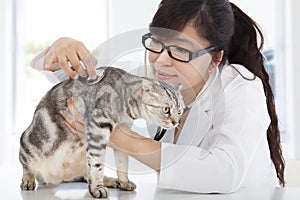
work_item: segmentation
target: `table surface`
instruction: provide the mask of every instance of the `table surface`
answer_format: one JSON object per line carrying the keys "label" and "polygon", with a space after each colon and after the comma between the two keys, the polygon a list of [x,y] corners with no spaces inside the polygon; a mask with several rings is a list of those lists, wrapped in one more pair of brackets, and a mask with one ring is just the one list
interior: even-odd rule
{"label": "table surface", "polygon": [[[160,189],[156,187],[156,175],[154,174],[134,175],[129,176],[137,185],[137,190],[129,192],[125,191],[120,191],[116,189],[109,189],[110,194],[109,199],[114,200],[129,200],[133,199],[150,200],[178,200],[186,199],[213,200],[228,200],[226,199],[235,200],[300,200],[300,187],[274,188],[253,188],[241,189],[237,192],[230,194],[199,194],[170,190]],[[19,186],[21,178],[21,173],[19,170],[20,166],[0,166],[0,200],[8,199],[19,200],[17,199],[26,200],[39,200],[46,199],[50,200],[71,199],[93,199],[89,193],[86,183],[65,183],[54,186],[40,186],[34,191],[20,191]]]}

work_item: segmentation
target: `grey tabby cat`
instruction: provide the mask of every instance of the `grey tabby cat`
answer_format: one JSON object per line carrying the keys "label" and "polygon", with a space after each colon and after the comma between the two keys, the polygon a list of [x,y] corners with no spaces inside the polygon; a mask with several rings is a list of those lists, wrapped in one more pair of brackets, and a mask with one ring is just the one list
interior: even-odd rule
{"label": "grey tabby cat", "polygon": [[[106,187],[118,188],[122,190],[133,190],[137,187],[134,183],[128,180],[128,156],[118,151],[114,151],[115,153],[118,179],[107,178],[103,175],[105,152],[108,142],[110,134],[117,124],[121,123],[126,124],[130,127],[134,119],[141,118],[165,128],[173,127],[177,125],[182,114],[184,105],[180,95],[179,88],[175,89],[169,84],[146,78],[139,77],[128,73],[123,70],[111,67],[105,67],[99,70],[105,70],[105,75],[101,81],[93,85],[89,85],[87,79],[81,78],[76,81],[70,79],[62,82],[53,87],[43,98],[37,106],[31,125],[25,130],[20,139],[20,145],[19,158],[23,168],[23,176],[21,186],[22,190],[35,190],[35,178],[42,184],[56,184],[66,181],[75,181],[83,178],[88,181],[89,190],[92,196],[96,198],[104,198],[109,195]],[[78,97],[78,103],[77,107],[83,115],[86,127],[86,138],[82,139],[71,133],[64,123],[64,119],[58,112],[63,109],[70,118],[71,116],[66,104],[67,98]]]}

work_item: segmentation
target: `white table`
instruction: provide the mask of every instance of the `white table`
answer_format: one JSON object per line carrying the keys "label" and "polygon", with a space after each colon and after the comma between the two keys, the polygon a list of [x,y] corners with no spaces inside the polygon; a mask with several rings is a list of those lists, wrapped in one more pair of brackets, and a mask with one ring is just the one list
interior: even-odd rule
{"label": "white table", "polygon": [[[137,188],[136,191],[128,192],[115,189],[109,189],[110,193],[109,200],[129,200],[133,199],[144,200],[181,200],[185,199],[214,200],[300,200],[300,188],[252,188],[242,189],[235,193],[229,194],[197,194],[177,191],[160,189],[156,187],[156,174],[149,174],[147,175],[131,175],[131,180],[137,184]],[[40,186],[34,191],[20,191],[19,184],[20,186],[21,172],[18,170],[21,166],[3,167],[0,166],[0,200],[49,200],[72,199],[94,199],[90,196],[86,183],[65,183],[54,186]]]}
{"label": "white table", "polygon": [[[226,199],[235,200],[300,200],[300,188],[260,188],[242,189],[236,193],[228,194],[196,194],[188,193],[177,191],[160,189],[156,189],[156,185],[147,183],[145,184],[139,184],[137,190],[132,192],[120,191],[116,189],[110,189],[110,195],[109,199],[114,200],[128,200],[132,199],[151,200],[181,200],[185,199],[214,200],[228,200]],[[67,184],[61,184],[55,187],[48,187],[40,188],[33,192],[20,192],[21,199],[26,200],[32,200],[53,199],[57,200],[64,199],[92,199],[87,189],[87,185],[82,183],[69,183]]]}

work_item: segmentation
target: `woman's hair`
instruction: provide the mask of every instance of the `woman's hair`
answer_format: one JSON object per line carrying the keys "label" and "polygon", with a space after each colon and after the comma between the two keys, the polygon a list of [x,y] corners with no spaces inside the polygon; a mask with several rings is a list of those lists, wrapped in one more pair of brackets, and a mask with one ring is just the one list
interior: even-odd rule
{"label": "woman's hair", "polygon": [[[189,23],[193,25],[197,32],[199,37],[206,39],[210,45],[215,47],[216,52],[223,50],[224,54],[221,63],[224,64],[228,60],[229,63],[241,64],[262,80],[267,103],[268,110],[271,121],[267,131],[267,138],[269,146],[271,158],[274,164],[280,184],[285,186],[284,173],[285,164],[280,143],[280,132],[278,126],[278,120],[276,112],[273,94],[269,82],[269,77],[264,67],[264,59],[261,52],[264,40],[263,35],[259,27],[253,20],[234,4],[226,0],[163,0],[160,4],[158,9],[150,25],[150,31],[155,31],[154,27],[164,28],[178,31],[182,31],[185,26]],[[257,36],[261,37],[259,46]]]}

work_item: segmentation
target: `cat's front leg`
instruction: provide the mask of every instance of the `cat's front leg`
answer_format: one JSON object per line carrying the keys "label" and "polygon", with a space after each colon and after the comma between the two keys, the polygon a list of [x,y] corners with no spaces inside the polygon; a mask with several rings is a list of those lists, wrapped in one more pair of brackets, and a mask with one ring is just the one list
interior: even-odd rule
{"label": "cat's front leg", "polygon": [[132,191],[136,189],[136,184],[128,180],[128,155],[120,151],[114,150],[114,152],[117,168],[117,173],[119,184],[118,188],[121,190]]}
{"label": "cat's front leg", "polygon": [[104,182],[103,181],[104,177],[103,173],[104,165],[100,160],[102,160],[101,156],[95,156],[95,154],[92,154],[92,155],[88,153],[89,154],[87,158],[88,162],[88,181],[89,191],[93,197],[98,198],[107,198],[109,195],[108,189],[104,186]]}
{"label": "cat's front leg", "polygon": [[[106,148],[108,141],[109,134],[109,130],[101,130],[91,129],[92,128],[88,129],[87,138],[87,164],[88,164],[87,168],[88,170],[87,177],[89,188],[89,190],[92,196],[96,198],[105,198],[109,196],[109,194],[108,190],[104,185],[104,165]],[[94,127],[96,126],[91,126]]]}
{"label": "cat's front leg", "polygon": [[36,186],[35,181],[35,177],[34,175],[30,170],[23,166],[23,174],[22,181],[20,186],[21,190],[34,190]]}

